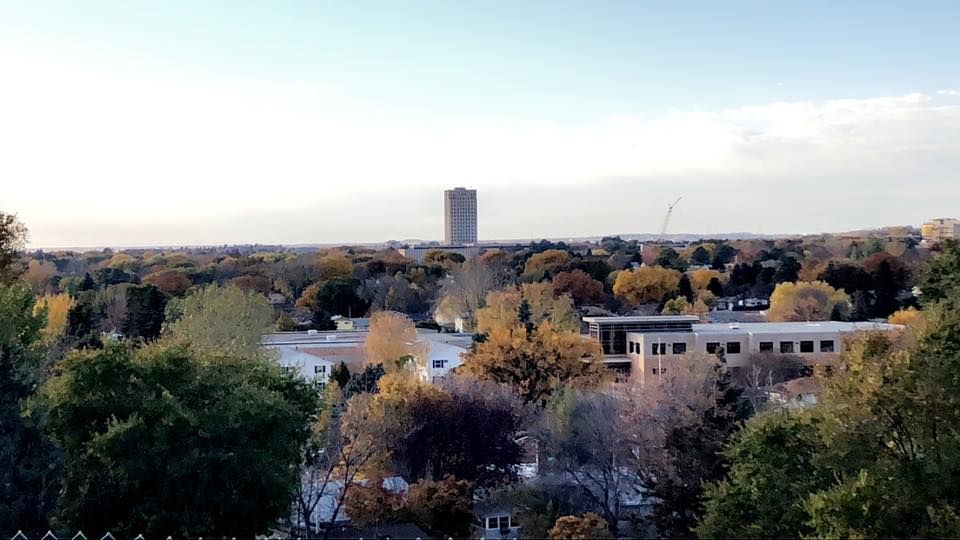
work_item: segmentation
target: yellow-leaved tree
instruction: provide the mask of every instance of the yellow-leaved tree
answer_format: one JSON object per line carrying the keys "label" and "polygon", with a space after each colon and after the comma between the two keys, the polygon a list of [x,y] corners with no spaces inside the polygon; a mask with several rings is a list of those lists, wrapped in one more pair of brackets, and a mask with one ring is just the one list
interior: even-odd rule
{"label": "yellow-leaved tree", "polygon": [[410,319],[401,313],[390,311],[382,311],[374,314],[370,321],[370,330],[364,342],[364,347],[367,362],[371,364],[382,364],[387,371],[395,371],[403,367],[408,361],[425,362],[429,351],[429,345],[417,335],[416,327]]}
{"label": "yellow-leaved tree", "polygon": [[610,534],[607,522],[597,514],[592,512],[588,512],[582,516],[565,516],[558,518],[554,525],[550,530],[548,534],[548,540],[599,540],[609,538]]}
{"label": "yellow-leaved tree", "polygon": [[658,266],[645,266],[635,270],[623,271],[617,274],[613,289],[614,294],[621,297],[632,305],[637,306],[649,303],[659,303],[665,295],[677,289],[682,274],[678,271]]}
{"label": "yellow-leaved tree", "polygon": [[850,312],[850,300],[846,293],[835,289],[825,282],[813,281],[814,282],[779,283],[770,298],[771,305],[768,314],[769,321],[821,321],[835,319],[839,320],[846,319]]}
{"label": "yellow-leaved tree", "polygon": [[68,313],[70,309],[74,304],[73,300],[67,293],[60,293],[62,294],[42,296],[35,306],[35,313],[46,308],[47,314],[47,324],[43,331],[44,336],[49,339],[53,339],[63,334],[66,327]]}
{"label": "yellow-leaved tree", "polygon": [[512,288],[492,292],[487,295],[486,304],[477,314],[477,331],[481,333],[489,333],[497,327],[513,328],[519,325],[518,312],[522,301],[526,301],[530,310],[530,322],[536,325],[549,321],[556,330],[567,332],[580,332],[580,318],[569,295],[563,294],[557,295],[551,282],[540,282],[538,283],[523,284],[518,288]]}
{"label": "yellow-leaved tree", "polygon": [[349,277],[353,275],[354,268],[352,263],[345,255],[337,253],[332,253],[318,257],[318,276],[320,281],[325,281],[336,278],[343,277]]}
{"label": "yellow-leaved tree", "polygon": [[550,396],[562,385],[581,386],[592,386],[600,383],[605,374],[602,362],[602,353],[597,342],[585,338],[576,332],[557,331],[550,322],[544,322],[528,331],[526,323],[530,316],[521,314],[519,324],[513,327],[499,326],[492,329],[485,341],[477,344],[474,349],[464,355],[464,363],[459,369],[474,376],[513,386],[525,402],[545,405]]}

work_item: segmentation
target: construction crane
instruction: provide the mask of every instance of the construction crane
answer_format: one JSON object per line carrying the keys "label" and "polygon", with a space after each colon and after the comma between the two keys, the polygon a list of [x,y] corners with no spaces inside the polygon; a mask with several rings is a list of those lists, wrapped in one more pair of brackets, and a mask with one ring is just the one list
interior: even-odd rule
{"label": "construction crane", "polygon": [[683,197],[678,197],[672,204],[668,204],[668,210],[662,224],[659,234],[659,240],[661,241],[665,240],[665,236],[673,211],[675,207],[680,201]]}

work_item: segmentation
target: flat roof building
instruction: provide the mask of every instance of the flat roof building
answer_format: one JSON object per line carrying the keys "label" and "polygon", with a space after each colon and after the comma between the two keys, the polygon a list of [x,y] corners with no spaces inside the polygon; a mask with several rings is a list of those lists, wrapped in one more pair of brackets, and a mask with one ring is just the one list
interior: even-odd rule
{"label": "flat roof building", "polygon": [[477,190],[469,190],[462,187],[458,187],[451,190],[444,190],[444,243],[451,245],[468,245],[477,243]]}
{"label": "flat roof building", "polygon": [[588,326],[589,337],[599,342],[604,353],[606,364],[644,380],[669,368],[671,361],[685,354],[695,352],[715,354],[722,349],[728,365],[733,368],[743,367],[752,353],[771,353],[797,356],[807,364],[834,363],[844,349],[844,338],[860,331],[889,331],[903,327],[884,323],[823,321],[815,322],[780,322],[713,324],[700,324],[696,316],[649,316],[644,317],[590,317],[582,319]]}
{"label": "flat roof building", "polygon": [[946,240],[953,240],[960,239],[960,220],[952,218],[938,218],[927,221],[921,227],[922,238],[925,242],[936,243]]}

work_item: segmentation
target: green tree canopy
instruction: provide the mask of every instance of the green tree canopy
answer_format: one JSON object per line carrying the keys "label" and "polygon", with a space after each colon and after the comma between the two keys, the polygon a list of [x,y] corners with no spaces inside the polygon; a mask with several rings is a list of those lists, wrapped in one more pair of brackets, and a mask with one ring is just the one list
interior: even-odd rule
{"label": "green tree canopy", "polygon": [[297,479],[297,467],[316,406],[316,392],[266,361],[216,355],[161,343],[138,350],[114,343],[101,350],[72,353],[43,387],[35,406],[49,417],[49,428],[67,455],[59,512],[62,522],[74,530],[109,531],[125,536],[250,536],[267,532],[276,519],[289,510]]}
{"label": "green tree canopy", "polygon": [[259,354],[261,337],[273,327],[273,309],[263,295],[255,292],[247,292],[233,285],[226,286],[210,285],[191,293],[183,299],[174,299],[167,306],[167,321],[165,335],[174,342],[188,344],[192,347],[223,355],[253,356]]}

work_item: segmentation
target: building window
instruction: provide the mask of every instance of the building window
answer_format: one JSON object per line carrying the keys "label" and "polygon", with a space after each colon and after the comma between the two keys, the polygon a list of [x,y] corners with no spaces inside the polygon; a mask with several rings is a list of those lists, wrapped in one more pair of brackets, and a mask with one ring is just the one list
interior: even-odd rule
{"label": "building window", "polygon": [[628,349],[631,354],[635,352],[635,346],[634,342],[629,342],[628,345]]}
{"label": "building window", "polygon": [[835,344],[833,340],[822,340],[820,343],[820,352],[825,353],[831,353],[835,352]]}
{"label": "building window", "polygon": [[666,355],[666,348],[667,344],[663,343],[653,343],[651,349],[653,355]]}
{"label": "building window", "polygon": [[684,343],[672,343],[672,350],[673,354],[678,355],[685,354],[687,349],[686,344]]}
{"label": "building window", "polygon": [[800,341],[800,353],[814,353],[814,341]]}
{"label": "building window", "polygon": [[781,341],[780,344],[780,353],[787,354],[794,352],[794,342],[790,341]]}
{"label": "building window", "polygon": [[710,354],[716,354],[718,351],[721,345],[719,342],[708,342],[706,345],[706,352]]}
{"label": "building window", "polygon": [[727,342],[726,347],[726,352],[729,354],[741,354],[741,343],[737,341],[733,341],[731,342]]}
{"label": "building window", "polygon": [[326,374],[327,368],[326,370],[327,366],[325,365],[316,365],[314,368],[314,373],[317,374]]}
{"label": "building window", "polygon": [[327,383],[322,381],[316,381],[315,384],[316,388],[321,391],[324,391],[326,387]]}
{"label": "building window", "polygon": [[486,528],[489,530],[495,530],[503,528],[510,528],[513,526],[511,516],[496,516],[494,517],[488,517],[486,520]]}
{"label": "building window", "polygon": [[773,352],[774,348],[774,343],[772,342],[760,342],[759,345],[759,351],[762,352]]}
{"label": "building window", "polygon": [[436,359],[432,361],[432,365],[434,369],[444,369],[446,366],[447,360],[436,360]]}

